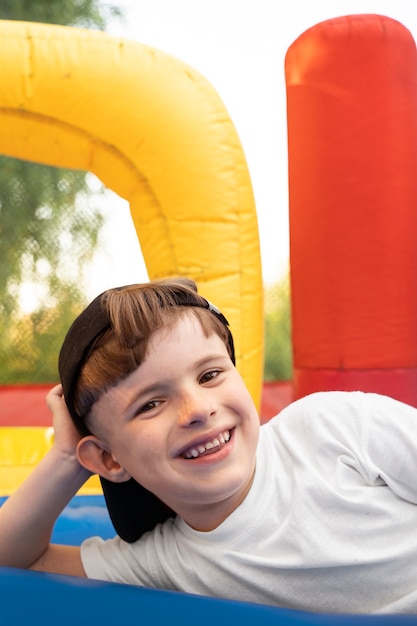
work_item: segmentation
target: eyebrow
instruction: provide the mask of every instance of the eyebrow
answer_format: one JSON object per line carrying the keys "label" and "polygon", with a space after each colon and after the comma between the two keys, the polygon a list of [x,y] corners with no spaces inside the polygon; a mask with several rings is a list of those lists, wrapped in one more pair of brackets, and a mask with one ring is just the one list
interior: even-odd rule
{"label": "eyebrow", "polygon": [[212,355],[207,355],[194,363],[193,362],[193,367],[197,369],[213,361],[224,360],[230,360],[230,357],[227,353],[226,355],[222,354],[210,354]]}

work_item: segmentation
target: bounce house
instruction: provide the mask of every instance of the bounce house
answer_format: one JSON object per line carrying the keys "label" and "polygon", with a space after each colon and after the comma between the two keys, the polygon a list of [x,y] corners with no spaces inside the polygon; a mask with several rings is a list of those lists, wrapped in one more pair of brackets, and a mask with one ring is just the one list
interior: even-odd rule
{"label": "bounce house", "polygon": [[[376,15],[355,15],[328,20],[307,30],[289,47],[285,62],[288,113],[290,248],[294,374],[290,392],[280,405],[316,390],[353,389],[386,393],[417,407],[417,247],[414,240],[417,229],[417,57],[415,44],[408,30],[393,19]],[[237,365],[257,405],[261,406],[263,359],[263,317],[262,280],[256,212],[247,164],[236,131],[218,95],[207,81],[189,66],[153,48],[92,31],[30,23],[1,21],[0,26],[0,57],[3,76],[0,91],[0,150],[2,154],[47,164],[91,171],[108,187],[128,201],[150,279],[183,274],[195,279],[202,293],[220,307],[229,319],[236,343]],[[241,622],[267,624],[417,624],[414,616],[327,615],[51,575],[1,568],[1,624],[87,624],[122,619],[124,623],[176,624],[192,618],[203,624]],[[11,388],[0,390],[0,504],[17,487],[51,445],[52,429],[44,419],[27,419],[24,395],[18,398]],[[114,535],[97,479],[92,478],[60,515],[52,541],[75,545],[94,533],[106,538]],[[43,405],[46,387],[36,390]]]}

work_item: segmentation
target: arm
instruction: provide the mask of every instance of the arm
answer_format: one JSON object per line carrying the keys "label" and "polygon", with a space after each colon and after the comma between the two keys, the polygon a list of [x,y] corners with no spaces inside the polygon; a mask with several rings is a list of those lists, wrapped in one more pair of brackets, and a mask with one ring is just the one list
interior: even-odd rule
{"label": "arm", "polygon": [[416,481],[417,463],[417,409],[411,406],[388,397],[370,393],[363,396],[363,402],[367,403],[365,408],[372,417],[369,421],[369,427],[365,441],[366,450],[370,461],[368,465],[371,475],[378,476],[400,497],[417,505],[417,485]]}
{"label": "arm", "polygon": [[0,565],[74,575],[85,575],[81,563],[79,547],[53,546],[49,543],[55,521],[63,509],[91,474],[78,463],[76,456],[76,447],[80,438],[68,414],[60,384],[48,392],[47,403],[54,417],[54,443],[52,447],[28,478],[4,504],[0,509]]}
{"label": "arm", "polygon": [[[293,443],[298,454],[303,454],[325,474],[332,466],[334,473],[333,480],[338,481],[338,475],[335,469],[334,462],[357,471],[367,485],[379,485],[382,480],[396,495],[417,505],[417,408],[383,395],[373,393],[332,391],[330,392],[318,392],[302,398],[283,410],[281,416],[290,416],[286,426],[286,437],[297,435],[299,440]],[[301,442],[304,446],[301,453]]]}

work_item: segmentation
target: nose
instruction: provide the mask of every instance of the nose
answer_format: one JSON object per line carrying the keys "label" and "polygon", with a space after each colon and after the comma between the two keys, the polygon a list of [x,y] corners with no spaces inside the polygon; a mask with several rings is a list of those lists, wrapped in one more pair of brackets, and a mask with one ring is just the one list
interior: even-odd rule
{"label": "nose", "polygon": [[206,389],[201,389],[197,390],[189,391],[183,394],[181,400],[178,412],[178,424],[183,427],[187,427],[200,424],[204,424],[215,412],[214,402],[212,397],[208,394]]}

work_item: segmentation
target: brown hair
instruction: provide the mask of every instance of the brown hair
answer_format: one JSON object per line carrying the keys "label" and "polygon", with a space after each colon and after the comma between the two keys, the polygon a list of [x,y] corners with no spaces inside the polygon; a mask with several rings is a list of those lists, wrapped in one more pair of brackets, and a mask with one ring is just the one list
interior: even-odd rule
{"label": "brown hair", "polygon": [[231,336],[226,324],[219,318],[220,312],[213,313],[207,301],[197,293],[195,283],[187,279],[166,279],[143,284],[139,284],[106,291],[101,297],[101,305],[109,319],[109,326],[94,342],[85,358],[73,390],[73,405],[77,414],[85,420],[94,405],[103,394],[129,375],[142,364],[145,359],[150,338],[158,329],[173,327],[183,315],[192,314],[197,318],[206,337],[217,334],[226,345],[229,355],[234,360],[230,343]]}

